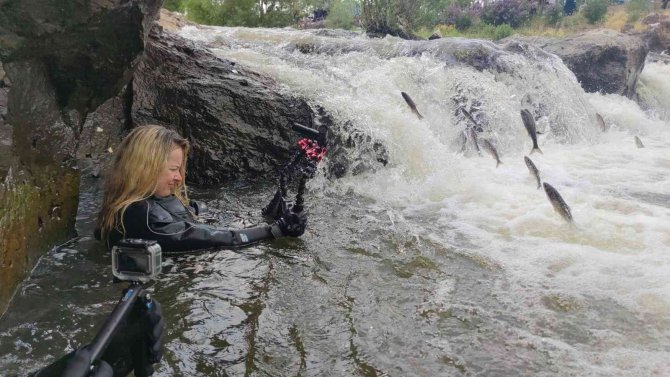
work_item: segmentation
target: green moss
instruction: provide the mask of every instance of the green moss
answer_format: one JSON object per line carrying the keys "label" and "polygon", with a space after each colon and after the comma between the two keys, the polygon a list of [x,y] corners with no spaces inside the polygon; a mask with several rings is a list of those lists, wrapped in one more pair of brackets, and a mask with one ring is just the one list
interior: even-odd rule
{"label": "green moss", "polygon": [[73,233],[78,199],[79,175],[73,171],[60,171],[57,181],[44,171],[39,179],[0,187],[0,312],[3,312],[15,288],[25,277],[40,257],[53,246],[71,237]]}

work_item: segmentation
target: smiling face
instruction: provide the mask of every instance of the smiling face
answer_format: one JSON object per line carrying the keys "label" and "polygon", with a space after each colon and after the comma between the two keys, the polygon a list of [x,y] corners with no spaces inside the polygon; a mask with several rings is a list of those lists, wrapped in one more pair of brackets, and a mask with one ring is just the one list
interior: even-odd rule
{"label": "smiling face", "polygon": [[174,193],[176,188],[178,188],[183,178],[181,174],[181,169],[184,157],[184,153],[181,147],[173,144],[173,148],[169,154],[165,167],[159,176],[157,186],[154,195],[163,197],[168,196]]}

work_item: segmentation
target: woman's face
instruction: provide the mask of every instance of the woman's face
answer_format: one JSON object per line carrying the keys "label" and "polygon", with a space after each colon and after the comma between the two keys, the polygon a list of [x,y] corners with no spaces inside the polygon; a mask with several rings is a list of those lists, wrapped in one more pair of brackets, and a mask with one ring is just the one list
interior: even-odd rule
{"label": "woman's face", "polygon": [[183,161],[183,151],[179,146],[175,145],[168,157],[168,160],[163,170],[159,176],[155,195],[164,197],[173,194],[175,189],[182,180],[183,178],[180,173],[180,169]]}

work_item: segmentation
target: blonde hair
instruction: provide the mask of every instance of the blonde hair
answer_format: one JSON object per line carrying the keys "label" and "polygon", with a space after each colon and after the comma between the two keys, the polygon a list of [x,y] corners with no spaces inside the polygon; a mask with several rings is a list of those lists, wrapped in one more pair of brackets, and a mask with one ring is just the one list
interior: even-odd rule
{"label": "blonde hair", "polygon": [[106,175],[103,204],[97,218],[97,226],[101,233],[101,237],[104,241],[113,229],[120,231],[125,237],[125,228],[122,220],[126,210],[132,203],[146,199],[153,195],[157,187],[159,177],[168,161],[169,153],[177,147],[183,150],[183,159],[180,169],[180,173],[183,179],[174,190],[174,195],[185,205],[189,204],[185,184],[186,163],[189,146],[188,141],[180,136],[177,132],[158,125],[148,125],[133,129],[127,137],[120,144],[115,154],[111,165]]}

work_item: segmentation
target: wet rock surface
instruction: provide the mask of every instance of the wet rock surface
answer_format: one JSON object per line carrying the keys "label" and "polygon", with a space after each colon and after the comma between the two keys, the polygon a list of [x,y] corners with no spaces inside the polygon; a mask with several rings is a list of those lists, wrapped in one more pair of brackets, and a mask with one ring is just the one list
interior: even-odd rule
{"label": "wet rock surface", "polygon": [[[0,59],[3,63],[0,73],[0,112],[7,112],[0,133],[0,148],[8,147],[11,153],[0,152],[0,165],[6,166],[0,192],[0,313],[4,310],[15,286],[32,267],[42,253],[73,234],[79,187],[79,174],[76,157],[87,114],[118,93],[132,75],[143,50],[146,37],[162,2],[153,0],[109,1],[94,0],[83,5],[75,2],[0,2],[0,27],[3,32],[0,42]],[[7,123],[12,130],[3,129]]]}
{"label": "wet rock surface", "polygon": [[133,98],[132,115],[134,124],[161,124],[175,129],[190,140],[192,149],[189,158],[189,181],[201,185],[214,185],[229,179],[273,173],[289,156],[289,147],[299,137],[290,128],[293,122],[314,128],[312,111],[306,102],[281,92],[279,86],[270,78],[238,66],[233,62],[218,58],[205,49],[174,34],[155,28],[152,33],[146,52],[133,79]]}
{"label": "wet rock surface", "polygon": [[575,75],[585,91],[618,94],[634,98],[638,77],[643,68],[648,49],[644,40],[640,36],[624,34],[609,29],[598,29],[560,39],[541,37],[514,37],[539,47],[546,51],[558,55]]}
{"label": "wet rock surface", "polygon": [[662,53],[670,53],[670,15],[665,15],[657,13],[654,13],[649,15],[642,20],[643,24],[647,25],[647,29],[643,35],[651,52]]}

